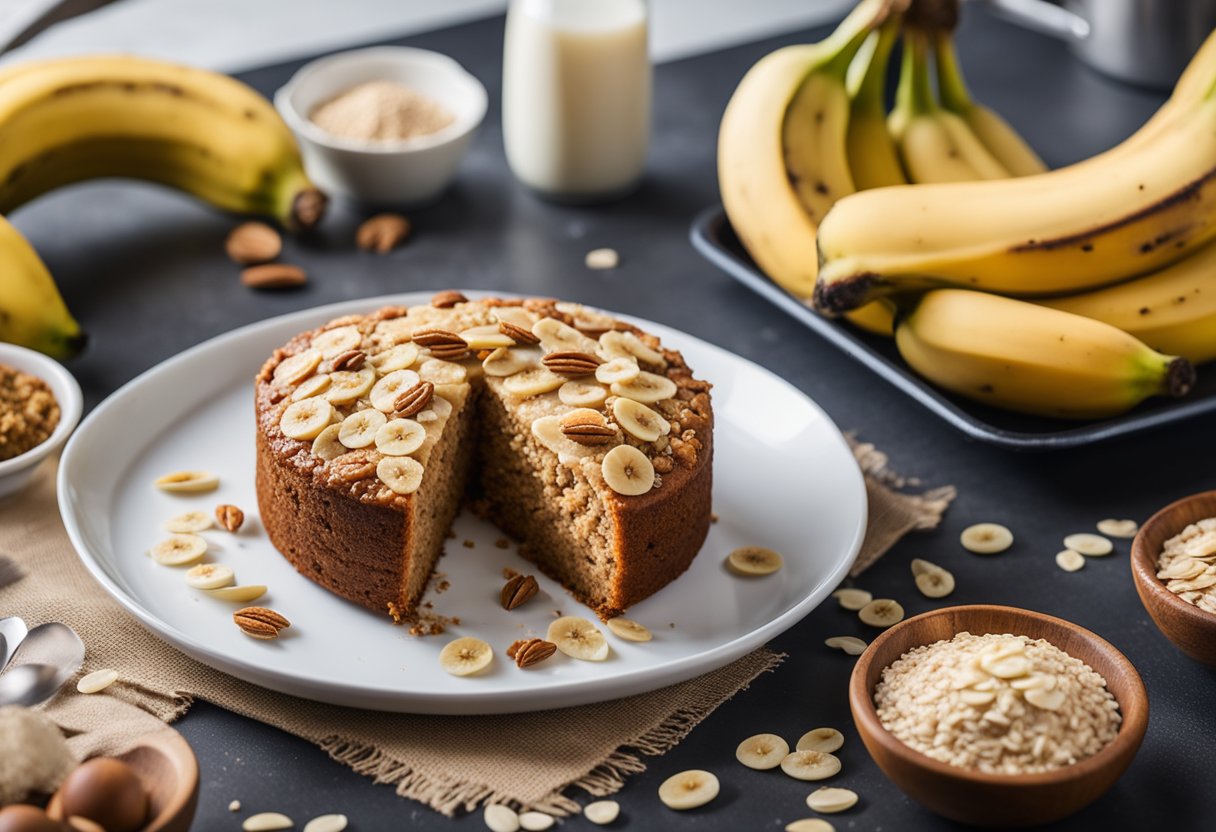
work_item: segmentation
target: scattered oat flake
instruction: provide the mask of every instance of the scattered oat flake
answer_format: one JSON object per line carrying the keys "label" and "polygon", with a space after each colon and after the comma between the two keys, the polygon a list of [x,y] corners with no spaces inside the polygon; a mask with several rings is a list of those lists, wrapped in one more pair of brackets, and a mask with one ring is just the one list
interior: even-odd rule
{"label": "scattered oat flake", "polygon": [[238,800],[233,800],[229,803],[228,808],[230,812],[240,812],[242,803]]}

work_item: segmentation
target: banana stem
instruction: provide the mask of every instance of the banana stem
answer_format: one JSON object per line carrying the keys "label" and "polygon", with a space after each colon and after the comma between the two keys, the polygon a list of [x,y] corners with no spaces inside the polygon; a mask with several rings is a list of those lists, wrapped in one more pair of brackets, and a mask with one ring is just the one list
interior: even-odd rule
{"label": "banana stem", "polygon": [[963,78],[951,32],[939,31],[934,37],[935,54],[939,89],[942,103],[946,109],[958,113],[965,113],[974,105]]}
{"label": "banana stem", "polygon": [[929,74],[927,37],[924,33],[913,29],[907,29],[904,36],[904,47],[899,82],[896,94],[896,109],[911,115],[931,114],[937,107]]}
{"label": "banana stem", "polygon": [[892,17],[866,43],[870,47],[868,55],[859,55],[857,60],[866,59],[864,72],[852,93],[854,100],[866,108],[880,109],[885,107],[884,97],[885,93],[887,71],[891,52],[899,35],[901,22],[899,17]]}
{"label": "banana stem", "polygon": [[843,78],[848,66],[870,33],[885,22],[899,4],[894,0],[862,0],[835,30],[824,42],[828,50],[833,56],[827,63],[826,69],[834,74],[839,73],[839,77]]}

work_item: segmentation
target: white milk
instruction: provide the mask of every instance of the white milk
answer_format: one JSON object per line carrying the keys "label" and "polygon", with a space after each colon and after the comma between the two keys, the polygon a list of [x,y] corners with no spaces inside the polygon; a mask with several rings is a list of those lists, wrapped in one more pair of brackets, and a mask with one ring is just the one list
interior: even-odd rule
{"label": "white milk", "polygon": [[644,0],[512,0],[507,19],[503,79],[503,128],[507,160],[518,180],[543,194],[560,199],[587,200],[621,194],[636,184],[643,172],[650,129],[651,69],[648,53],[647,9]]}

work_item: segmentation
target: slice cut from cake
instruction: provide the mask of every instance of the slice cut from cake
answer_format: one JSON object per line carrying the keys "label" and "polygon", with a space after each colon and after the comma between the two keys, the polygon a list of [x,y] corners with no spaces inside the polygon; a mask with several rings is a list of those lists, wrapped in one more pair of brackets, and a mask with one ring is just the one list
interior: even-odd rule
{"label": "slice cut from cake", "polygon": [[462,500],[521,542],[521,553],[607,619],[659,590],[686,570],[704,541],[710,521],[712,418],[708,383],[694,378],[680,354],[639,329],[583,307],[549,300],[474,300],[447,291],[425,306],[389,308],[336,320],[292,339],[266,362],[256,379],[257,495],[263,524],[276,548],[304,575],[342,597],[400,620],[413,618]]}

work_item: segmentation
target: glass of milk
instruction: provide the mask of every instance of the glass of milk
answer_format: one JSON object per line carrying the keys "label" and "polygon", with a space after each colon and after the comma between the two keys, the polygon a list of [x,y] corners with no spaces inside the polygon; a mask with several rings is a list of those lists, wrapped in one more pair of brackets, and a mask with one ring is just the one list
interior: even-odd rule
{"label": "glass of milk", "polygon": [[646,0],[511,0],[507,17],[503,77],[503,129],[507,159],[514,176],[544,197],[560,201],[591,202],[622,195],[638,184],[644,170],[651,119],[651,66],[648,53],[648,12]]}

